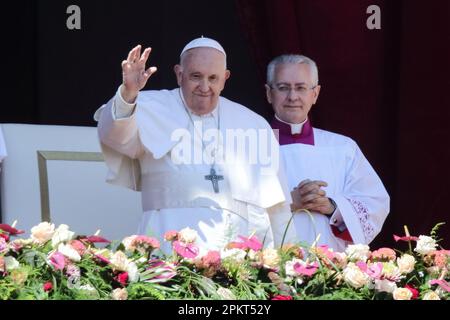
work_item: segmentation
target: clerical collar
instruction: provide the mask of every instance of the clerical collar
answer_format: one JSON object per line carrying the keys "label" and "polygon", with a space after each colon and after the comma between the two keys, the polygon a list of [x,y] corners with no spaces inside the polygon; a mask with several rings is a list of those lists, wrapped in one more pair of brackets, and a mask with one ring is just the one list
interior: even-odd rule
{"label": "clerical collar", "polygon": [[284,145],[288,144],[299,143],[311,145],[314,145],[314,133],[309,119],[307,119],[302,123],[298,125],[302,125],[301,133],[293,133],[291,124],[280,120],[276,115],[271,121],[271,125],[274,130],[278,130],[279,140],[280,145]]}
{"label": "clerical collar", "polygon": [[196,114],[191,110],[188,107],[187,109],[189,113],[190,113],[193,118],[198,119],[203,119],[211,117],[215,119],[217,119],[218,115],[218,110],[217,105],[211,112],[206,114],[200,115]]}
{"label": "clerical collar", "polygon": [[275,118],[279,121],[290,126],[291,132],[291,134],[301,134],[302,132],[303,125],[308,121],[308,118],[305,119],[302,123],[298,124],[294,124],[281,120],[275,113]]}

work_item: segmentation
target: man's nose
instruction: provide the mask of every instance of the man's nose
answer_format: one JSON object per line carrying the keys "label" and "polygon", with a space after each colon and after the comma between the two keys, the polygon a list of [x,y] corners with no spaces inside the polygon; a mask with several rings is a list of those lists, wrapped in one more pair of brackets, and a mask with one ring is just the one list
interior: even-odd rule
{"label": "man's nose", "polygon": [[294,101],[298,100],[300,96],[298,92],[294,89],[292,87],[289,91],[289,92],[287,97],[289,101]]}
{"label": "man's nose", "polygon": [[207,79],[204,79],[200,81],[199,86],[200,90],[203,92],[208,92],[209,90],[209,83]]}

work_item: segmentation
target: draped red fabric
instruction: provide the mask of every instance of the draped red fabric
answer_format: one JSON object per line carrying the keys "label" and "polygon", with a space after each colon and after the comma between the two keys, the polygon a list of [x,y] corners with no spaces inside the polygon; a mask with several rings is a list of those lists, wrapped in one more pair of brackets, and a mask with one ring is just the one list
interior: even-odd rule
{"label": "draped red fabric", "polygon": [[[319,81],[322,87],[318,102],[312,109],[312,119],[314,126],[351,136],[358,144],[383,181],[391,197],[391,212],[380,235],[376,239],[374,245],[393,245],[392,233],[402,234],[404,225],[408,225],[412,234],[428,234],[435,223],[450,220],[450,207],[447,202],[450,198],[450,136],[447,124],[450,115],[449,86],[449,32],[450,10],[448,1],[420,1],[358,0],[236,0],[237,10],[242,28],[257,66],[261,81],[265,83],[265,67],[272,58],[283,53],[301,53],[315,60],[319,69]],[[381,15],[381,29],[370,30],[365,23],[372,13],[366,13],[369,5],[378,5]],[[450,226],[443,226],[439,234],[445,238],[447,248],[450,243]],[[261,107],[261,113],[271,107],[267,104]]]}

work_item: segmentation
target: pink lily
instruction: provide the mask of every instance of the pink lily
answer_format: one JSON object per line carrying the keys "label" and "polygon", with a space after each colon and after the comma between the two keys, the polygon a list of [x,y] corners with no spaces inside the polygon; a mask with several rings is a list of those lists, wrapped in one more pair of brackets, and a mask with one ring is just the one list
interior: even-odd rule
{"label": "pink lily", "polygon": [[293,267],[296,272],[302,275],[308,276],[309,277],[313,275],[317,270],[319,266],[318,262],[316,261],[313,263],[304,265],[300,263],[295,263]]}
{"label": "pink lily", "polygon": [[258,251],[262,249],[263,245],[257,238],[256,236],[245,237],[243,236],[239,236],[239,238],[243,241],[241,242],[231,242],[228,247],[242,249],[244,250],[249,249],[256,251]]}
{"label": "pink lily", "polygon": [[401,237],[394,234],[393,236],[395,241],[397,242],[401,240],[402,241],[416,241],[420,238],[413,236],[405,236]]}
{"label": "pink lily", "polygon": [[436,284],[438,285],[442,288],[448,292],[450,292],[450,284],[449,284],[444,280],[438,279],[434,279],[429,282],[431,286],[432,285]]}
{"label": "pink lily", "polygon": [[65,266],[65,258],[63,254],[59,252],[55,251],[49,258],[49,260],[52,266],[57,270],[63,270]]}
{"label": "pink lily", "polygon": [[199,253],[199,248],[195,245],[191,243],[187,244],[184,243],[179,241],[174,241],[172,245],[174,250],[181,256],[184,258],[195,258]]}
{"label": "pink lily", "polygon": [[102,237],[93,235],[91,236],[80,238],[81,241],[84,241],[92,243],[111,243],[111,241]]}
{"label": "pink lily", "polygon": [[10,235],[14,235],[26,233],[25,232],[24,230],[20,230],[13,227],[7,224],[0,224],[0,230],[4,230],[2,231],[9,233]]}

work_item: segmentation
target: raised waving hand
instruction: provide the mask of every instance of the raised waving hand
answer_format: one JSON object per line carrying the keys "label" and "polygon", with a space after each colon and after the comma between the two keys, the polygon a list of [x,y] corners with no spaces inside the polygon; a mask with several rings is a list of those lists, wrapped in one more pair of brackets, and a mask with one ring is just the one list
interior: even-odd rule
{"label": "raised waving hand", "polygon": [[130,103],[134,103],[139,91],[143,89],[151,75],[156,72],[157,68],[153,66],[146,69],[146,63],[151,51],[151,48],[147,48],[141,53],[141,45],[138,45],[129,52],[127,59],[122,61],[122,65],[123,85],[121,91],[122,96],[126,102]]}

